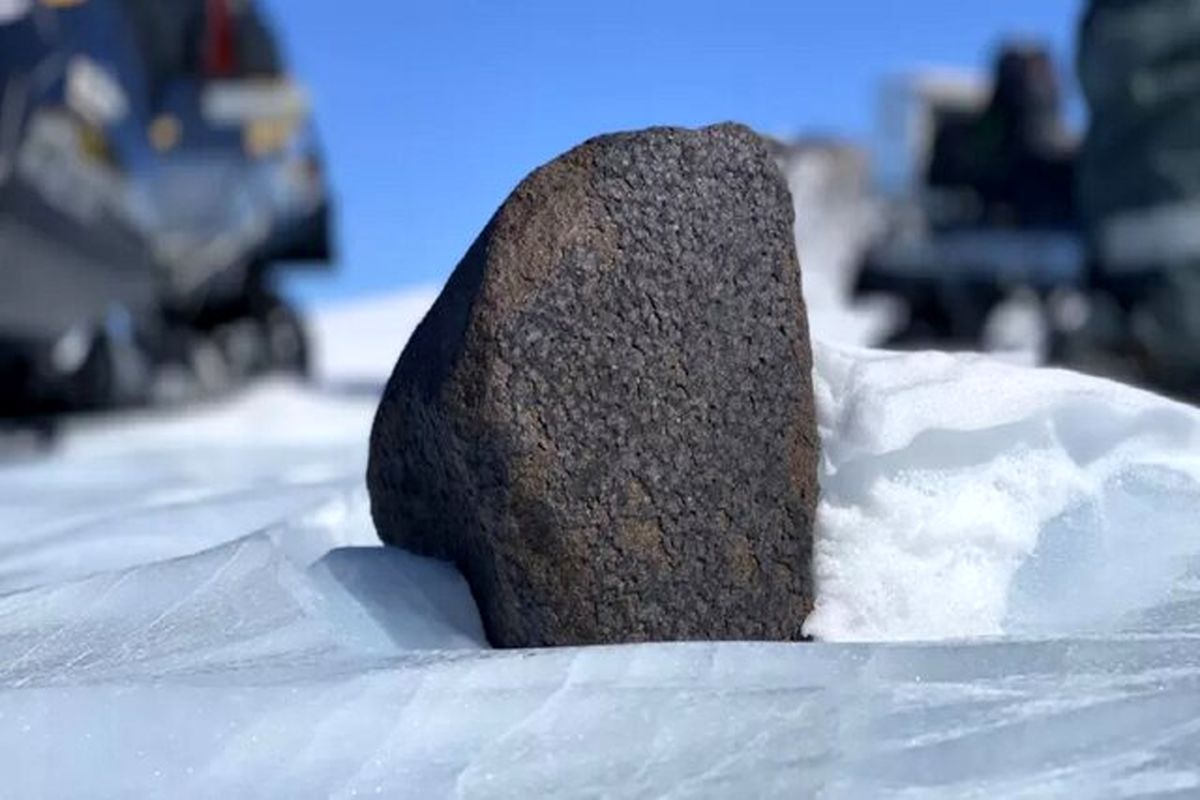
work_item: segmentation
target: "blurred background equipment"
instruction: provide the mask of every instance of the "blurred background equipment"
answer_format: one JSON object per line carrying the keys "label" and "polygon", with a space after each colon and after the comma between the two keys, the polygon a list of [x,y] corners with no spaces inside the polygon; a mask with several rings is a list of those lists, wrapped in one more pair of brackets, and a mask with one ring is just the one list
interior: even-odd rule
{"label": "blurred background equipment", "polygon": [[876,166],[884,197],[882,233],[865,246],[853,283],[856,297],[881,295],[902,301],[907,316],[881,343],[891,346],[1021,350],[1035,359],[1116,378],[1194,401],[1200,386],[1200,0],[1091,0],[1079,26],[1077,72],[1089,115],[1082,143],[1069,131],[1060,80],[1047,48],[1019,42],[1001,47],[990,80],[927,70],[890,85],[884,95],[882,157]]}
{"label": "blurred background equipment", "polygon": [[854,287],[856,295],[887,294],[905,300],[909,317],[886,342],[895,346],[937,345],[973,348],[983,346],[996,312],[1011,298],[1030,298],[1039,306],[1054,293],[1079,287],[1084,280],[1085,258],[1073,193],[1077,143],[1066,126],[1060,82],[1047,48],[1016,42],[1000,48],[990,82],[973,76],[927,71],[891,85],[884,95],[883,120],[890,156],[884,163],[883,184],[891,189],[883,235],[865,252]]}
{"label": "blurred background equipment", "polygon": [[802,267],[805,301],[811,327],[818,337],[832,337],[847,344],[868,344],[881,341],[896,324],[899,304],[884,297],[848,303],[861,255],[881,233],[886,208],[874,186],[871,155],[868,149],[849,140],[827,137],[802,137],[788,142],[772,141],[776,160],[787,180],[794,207],[796,248]]}
{"label": "blurred background equipment", "polygon": [[282,263],[328,264],[332,257],[330,195],[304,89],[289,79],[272,31],[252,0],[92,0],[8,3],[0,15],[0,283],[0,415],[10,416],[113,406],[194,396],[269,370],[305,373],[309,360],[302,321],[275,289],[275,267]]}
{"label": "blurred background equipment", "polygon": [[1200,0],[1091,0],[1080,29],[1078,59],[1079,78],[1090,109],[1090,124],[1080,160],[1078,195],[1093,267],[1087,295],[1087,313],[1058,337],[1053,358],[1074,367],[1130,379],[1195,401],[1200,390]]}

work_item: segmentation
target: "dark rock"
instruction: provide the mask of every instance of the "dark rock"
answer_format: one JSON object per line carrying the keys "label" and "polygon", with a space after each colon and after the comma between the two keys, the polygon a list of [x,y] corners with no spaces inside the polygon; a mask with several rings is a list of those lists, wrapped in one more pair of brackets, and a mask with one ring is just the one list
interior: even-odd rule
{"label": "dark rock", "polygon": [[383,541],[457,563],[473,589],[492,643],[502,647],[690,639],[798,639],[813,596],[810,563],[818,452],[808,330],[794,245],[792,199],[762,140],[745,127],[727,124],[696,131],[664,128],[595,138],[532,173],[511,195],[475,242],[401,355],[375,420],[368,477],[374,518]]}

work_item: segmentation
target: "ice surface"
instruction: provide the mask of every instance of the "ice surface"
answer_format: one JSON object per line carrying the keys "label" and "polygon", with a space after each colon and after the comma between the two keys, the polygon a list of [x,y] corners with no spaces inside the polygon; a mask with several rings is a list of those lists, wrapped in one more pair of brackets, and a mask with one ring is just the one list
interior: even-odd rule
{"label": "ice surface", "polygon": [[364,657],[416,650],[482,649],[487,644],[465,581],[450,566],[397,551],[361,547],[334,550],[307,569],[294,561],[266,534],[258,534],[190,556],[136,567],[0,598],[0,650],[11,656],[0,667],[0,685],[13,687],[54,686],[77,683],[200,680],[218,671],[264,673],[318,662],[327,670],[344,662],[360,663]]}
{"label": "ice surface", "polygon": [[267,613],[265,605],[240,613],[239,625],[257,624],[262,648],[240,664],[233,656],[196,650],[186,656],[208,668],[162,673],[162,659],[129,667],[125,677],[56,673],[53,679],[0,692],[0,751],[6,761],[6,790],[14,796],[331,797],[554,797],[632,796],[877,797],[881,796],[1098,797],[1200,791],[1194,767],[1200,729],[1200,646],[1194,638],[911,646],[695,644],[530,652],[414,651],[349,660],[335,642],[291,614]]}
{"label": "ice surface", "polygon": [[[133,797],[946,796],[1079,798],[1200,793],[1200,418],[1196,411],[1120,385],[966,355],[895,355],[819,343],[815,367],[824,461],[817,537],[818,607],[807,625],[823,641],[812,645],[717,643],[499,653],[487,649],[473,600],[459,575],[445,565],[376,547],[363,480],[367,434],[377,393],[405,337],[430,301],[429,292],[320,316],[326,379],[309,388],[278,382],[180,415],[140,415],[70,430],[61,448],[0,466],[0,796]],[[858,312],[823,316],[822,337],[858,342],[865,328]]]}
{"label": "ice surface", "polygon": [[[364,431],[368,429],[374,408],[368,399],[301,391],[297,385],[265,385],[241,396],[177,417],[154,415],[123,418],[104,425],[86,425],[68,434],[59,452],[0,470],[0,594],[196,552],[278,524],[313,528],[306,516],[320,507],[344,508],[353,494],[361,493],[365,458]],[[363,523],[353,530],[343,525],[330,535],[354,533],[354,540],[330,540],[330,546],[375,542],[368,519],[359,511]]]}

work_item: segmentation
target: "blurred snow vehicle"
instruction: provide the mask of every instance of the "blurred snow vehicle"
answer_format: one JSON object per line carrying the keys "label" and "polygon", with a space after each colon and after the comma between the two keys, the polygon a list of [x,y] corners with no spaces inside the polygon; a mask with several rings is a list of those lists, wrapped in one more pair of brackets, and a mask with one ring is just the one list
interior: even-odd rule
{"label": "blurred snow vehicle", "polygon": [[903,299],[909,310],[908,320],[888,344],[980,347],[992,315],[1009,297],[1033,297],[1038,308],[1057,291],[1079,287],[1085,280],[1086,257],[1074,200],[1076,142],[1065,130],[1059,82],[1052,61],[1043,47],[1010,44],[1000,51],[991,82],[958,75],[927,73],[895,83],[885,94],[884,117],[885,138],[890,149],[881,159],[888,171],[883,178],[892,195],[882,236],[865,252],[854,287],[855,296],[882,294]]}
{"label": "blurred snow vehicle", "polygon": [[308,363],[305,335],[298,315],[276,294],[274,266],[283,262],[325,264],[331,259],[330,203],[304,90],[288,79],[273,35],[252,0],[0,0],[0,388],[0,415],[11,416],[142,403],[216,389],[271,369],[305,373]]}
{"label": "blurred snow vehicle", "polygon": [[1086,296],[1087,312],[1074,328],[1063,327],[1050,358],[1073,367],[1130,380],[1193,401],[1200,397],[1200,27],[1200,0],[1090,0],[1080,28],[1077,68],[1091,114],[1079,166],[1079,194],[1083,224],[1092,257],[1091,284]]}

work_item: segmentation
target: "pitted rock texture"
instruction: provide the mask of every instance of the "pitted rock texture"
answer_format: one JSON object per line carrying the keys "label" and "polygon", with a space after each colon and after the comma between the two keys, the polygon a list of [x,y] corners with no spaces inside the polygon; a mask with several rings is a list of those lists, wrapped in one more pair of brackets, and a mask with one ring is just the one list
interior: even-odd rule
{"label": "pitted rock texture", "polygon": [[381,402],[372,434],[368,480],[375,523],[384,542],[457,563],[471,586],[493,645],[513,647],[665,640],[798,639],[813,598],[810,571],[818,460],[808,328],[793,237],[793,203],[761,138],[743,126],[726,124],[699,130],[661,128],[594,138],[534,172],[519,185],[476,240],[402,354]]}

